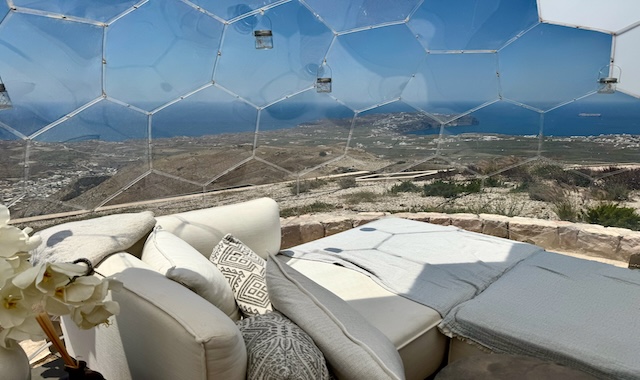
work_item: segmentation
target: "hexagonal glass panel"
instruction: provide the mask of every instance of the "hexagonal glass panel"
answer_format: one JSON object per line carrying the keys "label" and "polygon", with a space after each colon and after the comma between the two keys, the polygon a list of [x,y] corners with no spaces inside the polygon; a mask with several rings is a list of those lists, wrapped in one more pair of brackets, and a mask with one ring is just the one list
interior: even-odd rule
{"label": "hexagonal glass panel", "polygon": [[8,14],[9,8],[6,2],[5,1],[1,1],[3,2],[0,2],[0,21]]}
{"label": "hexagonal glass panel", "polygon": [[238,1],[228,0],[218,0],[214,1],[202,0],[192,0],[191,2],[225,20],[232,20],[242,16],[254,10],[259,9],[278,1],[276,0],[245,0],[238,5]]}
{"label": "hexagonal glass panel", "polygon": [[258,20],[243,19],[231,24],[227,29],[220,59],[215,75],[216,82],[258,106],[265,106],[282,98],[310,87],[315,83],[318,66],[322,61],[333,38],[333,33],[306,8],[296,2],[291,2],[269,10],[263,16],[268,17],[272,26],[273,40],[273,48],[260,50],[255,48],[255,38],[252,30]]}
{"label": "hexagonal glass panel", "polygon": [[460,114],[471,110],[484,104],[498,99],[499,91],[497,72],[497,54],[429,54],[416,73],[411,79],[402,93],[402,99],[409,104],[427,112],[444,123],[455,118]]}
{"label": "hexagonal glass panel", "polygon": [[513,166],[527,159],[533,158],[538,155],[541,114],[512,103],[501,101],[487,106],[445,125],[439,151],[444,156],[458,163],[469,167],[474,171],[480,174],[490,175],[507,167]]}
{"label": "hexagonal glass panel", "polygon": [[44,189],[39,193],[52,201],[66,202],[80,208],[90,209],[98,206],[110,196],[149,170],[148,157],[148,123],[146,115],[123,106],[104,100],[88,108],[62,123],[37,136],[30,150],[29,159],[30,163],[29,180],[37,181],[37,187]]}
{"label": "hexagonal glass panel", "polygon": [[291,180],[295,178],[291,173],[289,173],[260,160],[252,159],[236,167],[224,172],[205,188],[207,191],[212,190],[217,190],[237,188],[276,183]]}
{"label": "hexagonal glass panel", "polygon": [[150,173],[122,192],[114,194],[114,198],[107,202],[105,206],[146,201],[151,200],[156,200],[164,198],[197,194],[203,191],[201,186],[195,184],[154,173]]}
{"label": "hexagonal glass panel", "polygon": [[2,189],[0,193],[0,204],[10,205],[17,201],[24,194],[24,176],[25,170],[24,165],[25,157],[26,141],[19,138],[12,133],[6,130],[0,126],[0,149],[3,153],[0,157],[0,189]]}
{"label": "hexagonal glass panel", "polygon": [[213,18],[183,3],[176,1],[150,1],[110,25],[107,32],[105,53],[106,59],[106,75],[105,88],[107,95],[149,111],[200,87],[211,81],[214,66],[222,35],[223,25]]}
{"label": "hexagonal glass panel", "polygon": [[617,88],[634,96],[640,97],[640,64],[637,63],[640,61],[640,51],[637,46],[640,46],[640,25],[635,28],[625,33],[615,37],[615,51],[614,60],[615,64],[619,66],[621,72]]}
{"label": "hexagonal glass panel", "polygon": [[216,86],[210,86],[153,114],[152,119],[152,135],[154,139],[153,156],[154,168],[171,175],[205,184],[217,175],[250,157],[253,151],[258,110],[249,104],[230,95]]}
{"label": "hexagonal glass panel", "polygon": [[544,156],[560,161],[571,163],[589,163],[593,164],[638,162],[640,158],[638,147],[640,140],[636,135],[640,129],[640,99],[635,98],[621,93],[613,94],[595,94],[568,104],[548,112],[544,116]]}
{"label": "hexagonal glass panel", "polygon": [[420,2],[419,0],[400,0],[391,2],[380,0],[355,0],[351,1],[333,0],[309,0],[305,1],[318,13],[336,32],[367,27],[392,22],[399,22],[405,20]]}
{"label": "hexagonal glass panel", "polygon": [[640,189],[640,182],[638,179],[640,176],[640,169],[637,164],[632,165],[620,163],[607,166],[591,166],[578,169],[578,170],[595,178],[591,188],[591,194],[594,199],[610,203],[629,202],[632,207]]}
{"label": "hexagonal glass panel", "polygon": [[10,206],[11,219],[25,218],[49,214],[68,213],[78,212],[82,210],[65,203],[55,202],[43,197],[37,193],[37,187],[32,187],[35,183],[31,181],[27,181],[26,188],[25,197],[21,199],[16,203]]}
{"label": "hexagonal glass panel", "polygon": [[103,28],[91,25],[13,12],[0,24],[0,72],[14,108],[0,112],[0,121],[28,136],[101,95],[101,69]]}
{"label": "hexagonal glass panel", "polygon": [[560,1],[552,0],[539,0],[540,5],[541,19],[545,22],[556,23],[566,25],[570,25],[614,32],[621,30],[637,22],[640,14],[640,3],[633,0],[609,0],[605,2],[599,1],[567,0]]}
{"label": "hexagonal glass panel", "polygon": [[538,108],[544,111],[560,104],[590,93],[596,90],[596,81],[601,68],[609,64],[612,40],[611,36],[603,33],[545,24],[540,24],[499,52],[499,61],[502,92],[504,97]]}
{"label": "hexagonal glass panel", "polygon": [[258,141],[256,156],[295,173],[307,169],[311,169],[321,164],[344,154],[353,118],[354,112],[328,95],[319,93],[312,89],[274,104],[260,111]]}
{"label": "hexagonal glass panel", "polygon": [[[357,114],[350,143],[348,153],[357,163],[355,169],[376,172],[382,171],[386,173],[399,172],[410,170],[413,165],[436,153],[437,143],[437,133],[440,129],[440,123],[432,118],[401,101],[397,101],[366,111]],[[437,131],[435,136],[426,134],[427,131]]]}
{"label": "hexagonal glass panel", "polygon": [[65,15],[105,22],[115,17],[141,1],[139,0],[94,0],[90,1],[78,0],[12,0],[16,6],[28,8]]}
{"label": "hexagonal glass panel", "polygon": [[450,1],[443,0],[424,1],[418,9],[412,16],[408,24],[416,33],[421,44],[428,50],[497,50],[512,38],[534,25],[538,22],[537,6],[535,0],[509,0],[485,2],[469,1],[459,1],[454,4]]}
{"label": "hexagonal glass panel", "polygon": [[333,72],[333,88],[332,95],[356,110],[361,110],[399,98],[404,88],[424,58],[425,52],[410,31],[405,25],[395,25],[341,35],[339,35],[327,56],[327,61]]}

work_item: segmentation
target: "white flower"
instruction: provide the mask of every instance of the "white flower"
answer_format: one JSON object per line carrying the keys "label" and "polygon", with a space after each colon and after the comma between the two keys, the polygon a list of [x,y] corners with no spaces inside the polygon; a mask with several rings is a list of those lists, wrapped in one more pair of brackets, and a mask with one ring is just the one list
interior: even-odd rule
{"label": "white flower", "polygon": [[21,230],[17,227],[8,225],[9,219],[9,211],[7,207],[3,205],[0,205],[0,257],[9,257],[21,252],[27,252],[39,246],[41,242],[41,238],[38,236],[30,238],[28,234],[32,232],[32,229],[28,228]]}
{"label": "white flower", "polygon": [[22,272],[32,267],[28,261],[29,255],[25,253],[20,253],[10,257],[6,258],[4,257],[0,257],[0,288],[4,287],[5,283],[12,278],[18,273]]}
{"label": "white flower", "polygon": [[9,209],[0,204],[0,346],[6,347],[7,340],[42,339],[45,334],[36,319],[37,315],[43,311],[55,315],[66,315],[70,314],[75,323],[84,330],[103,323],[108,323],[108,318],[119,312],[119,304],[114,301],[104,301],[108,291],[117,289],[120,282],[109,279],[101,279],[92,275],[87,275],[88,265],[65,263],[41,263],[33,267],[29,262],[30,256],[27,252],[37,247],[42,242],[39,237],[28,237],[32,231],[29,227],[22,230],[9,225]]}
{"label": "white flower", "polygon": [[33,293],[38,292],[43,293],[49,296],[54,296],[63,288],[71,283],[72,278],[86,274],[86,266],[68,263],[51,263],[45,262],[32,267],[17,275],[12,280],[13,284],[21,289],[26,293]]}
{"label": "white flower", "polygon": [[6,328],[0,331],[0,346],[7,348],[7,339],[12,339],[18,341],[29,339],[36,341],[45,339],[45,335],[34,315],[24,320],[22,324],[10,328]]}
{"label": "white flower", "polygon": [[119,304],[114,301],[106,301],[101,303],[89,304],[73,308],[71,312],[71,317],[75,324],[82,329],[89,329],[100,324],[107,324],[109,323],[108,319],[113,315],[119,314]]}
{"label": "white flower", "polygon": [[22,292],[22,290],[10,283],[7,283],[0,291],[0,326],[6,328],[4,329],[19,326],[24,323],[25,320],[34,314],[33,306],[42,301],[43,297],[36,297],[30,296]]}

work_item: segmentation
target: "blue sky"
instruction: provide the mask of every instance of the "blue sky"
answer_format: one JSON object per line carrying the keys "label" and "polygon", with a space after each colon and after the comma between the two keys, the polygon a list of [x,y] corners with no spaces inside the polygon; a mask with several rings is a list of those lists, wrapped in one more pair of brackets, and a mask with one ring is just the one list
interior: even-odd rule
{"label": "blue sky", "polygon": [[[239,20],[225,27],[223,21],[274,1],[194,1],[207,12],[200,12],[181,2],[151,0],[105,28],[91,23],[69,21],[16,12],[9,13],[0,26],[0,74],[16,107],[0,113],[0,121],[27,137],[95,100],[97,109],[87,111],[85,120],[63,121],[39,138],[50,140],[75,138],[74,134],[99,135],[106,139],[119,139],[113,131],[124,130],[128,114],[139,126],[149,113],[186,96],[184,103],[177,102],[154,114],[161,136],[210,134],[251,131],[259,108],[266,107],[264,129],[288,128],[296,125],[283,119],[305,122],[340,111],[340,115],[364,110],[402,98],[411,106],[433,114],[460,113],[502,99],[542,112],[594,92],[599,69],[608,64],[612,38],[608,34],[538,23],[535,0],[504,0],[427,1],[416,10],[417,0],[393,2],[375,1],[307,0],[307,5],[321,17],[296,0],[269,9],[262,14]],[[16,5],[105,22],[132,5],[135,1],[95,1],[91,7],[81,0],[52,1],[16,0]],[[333,75],[333,91],[330,98],[311,95],[318,67],[325,59]],[[252,28],[261,18],[271,23],[274,36],[273,50],[255,50]],[[611,123],[623,123],[618,115],[637,108],[640,101],[628,101],[624,95],[615,97],[623,106]],[[116,102],[108,106],[97,101],[103,92]],[[359,29],[388,22],[383,28]],[[311,113],[307,106],[310,102],[319,109]],[[586,113],[597,101],[582,106]],[[122,133],[123,138],[140,135],[136,133]],[[493,122],[484,124],[490,133]],[[235,127],[234,117],[241,114]]]}

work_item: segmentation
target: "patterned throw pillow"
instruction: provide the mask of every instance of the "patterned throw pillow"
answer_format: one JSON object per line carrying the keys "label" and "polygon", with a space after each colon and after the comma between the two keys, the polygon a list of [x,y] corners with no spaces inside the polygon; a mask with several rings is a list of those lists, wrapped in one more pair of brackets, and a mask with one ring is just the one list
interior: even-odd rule
{"label": "patterned throw pillow", "polygon": [[226,234],[223,238],[214,248],[209,260],[214,263],[222,273],[229,283],[233,292],[239,308],[245,317],[263,314],[270,312],[272,308],[267,291],[265,273],[266,261],[260,257],[248,247],[230,234]]}
{"label": "patterned throw pillow", "polygon": [[304,380],[313,379],[326,380],[330,379],[328,369],[323,354],[316,346],[311,338],[299,327],[279,312],[276,311],[268,314],[251,317],[237,322],[245,342],[248,360],[247,367],[247,379],[257,380],[261,379],[278,380]]}

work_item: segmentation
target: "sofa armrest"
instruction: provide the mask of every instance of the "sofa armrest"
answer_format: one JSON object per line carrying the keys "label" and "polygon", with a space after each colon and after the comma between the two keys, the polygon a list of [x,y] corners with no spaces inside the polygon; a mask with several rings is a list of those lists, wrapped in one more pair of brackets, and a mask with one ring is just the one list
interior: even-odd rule
{"label": "sofa armrest", "polygon": [[275,254],[280,250],[281,236],[281,230],[278,205],[272,198],[261,198],[240,203],[191,211],[158,217],[157,222],[163,229],[172,232],[195,248],[208,259],[214,247],[222,238],[225,234],[230,233],[240,240],[263,258],[267,258],[269,253]]}
{"label": "sofa armrest", "polygon": [[101,274],[115,278],[124,284],[124,289],[110,294],[110,298],[119,302],[121,310],[111,326],[102,326],[89,330],[80,330],[67,318],[62,318],[66,342],[72,356],[87,362],[89,367],[101,373],[110,380],[127,379],[244,379],[246,374],[246,350],[242,336],[233,321],[217,308],[188,289],[164,277],[130,254],[120,253],[107,258],[97,269]]}

